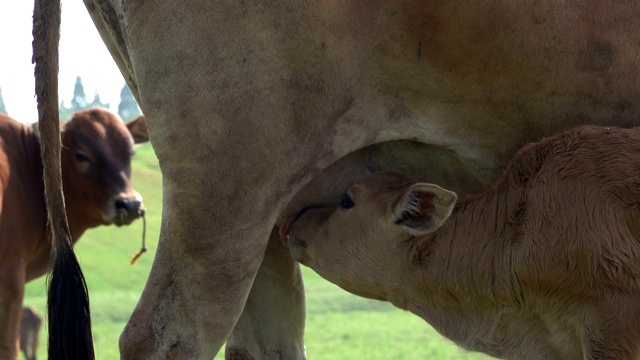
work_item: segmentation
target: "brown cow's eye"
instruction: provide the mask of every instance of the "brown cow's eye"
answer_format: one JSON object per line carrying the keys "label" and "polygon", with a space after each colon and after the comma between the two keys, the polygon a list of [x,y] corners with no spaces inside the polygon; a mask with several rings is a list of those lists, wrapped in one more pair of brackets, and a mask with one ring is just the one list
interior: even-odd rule
{"label": "brown cow's eye", "polygon": [[83,152],[79,151],[77,152],[76,153],[76,160],[79,162],[85,162],[90,161],[89,159]]}
{"label": "brown cow's eye", "polygon": [[342,195],[340,202],[340,208],[344,210],[353,208],[355,205],[354,201],[353,200],[349,194],[346,193]]}

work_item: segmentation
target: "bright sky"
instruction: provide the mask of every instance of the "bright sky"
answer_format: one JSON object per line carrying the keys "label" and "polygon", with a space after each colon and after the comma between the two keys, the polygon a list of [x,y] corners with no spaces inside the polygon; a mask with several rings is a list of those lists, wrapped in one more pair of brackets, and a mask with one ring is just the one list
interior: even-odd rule
{"label": "bright sky", "polygon": [[[125,82],[94,26],[81,0],[70,0],[62,2],[62,22],[60,50],[59,95],[67,107],[73,95],[76,76],[81,76],[87,100],[92,101],[97,90],[102,101],[110,104],[110,109],[116,111],[120,98],[120,92]],[[0,87],[6,108],[10,116],[22,122],[31,123],[37,121],[37,111],[35,99],[33,68],[31,61],[33,1],[15,0],[0,0]]]}

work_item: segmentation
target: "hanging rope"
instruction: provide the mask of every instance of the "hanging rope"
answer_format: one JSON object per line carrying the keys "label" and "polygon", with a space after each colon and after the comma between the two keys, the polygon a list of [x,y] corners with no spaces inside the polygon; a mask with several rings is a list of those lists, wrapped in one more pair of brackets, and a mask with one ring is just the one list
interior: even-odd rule
{"label": "hanging rope", "polygon": [[141,255],[147,251],[146,242],[146,223],[145,210],[141,208],[140,212],[143,222],[142,244],[141,248],[138,253],[135,254],[132,258],[130,262],[131,265],[135,265]]}

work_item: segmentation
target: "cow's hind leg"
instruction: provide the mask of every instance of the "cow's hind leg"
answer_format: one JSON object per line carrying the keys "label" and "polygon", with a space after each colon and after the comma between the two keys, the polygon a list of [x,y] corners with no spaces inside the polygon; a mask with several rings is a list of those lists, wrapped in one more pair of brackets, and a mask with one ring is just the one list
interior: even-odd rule
{"label": "cow's hind leg", "polygon": [[24,271],[16,259],[15,263],[7,261],[1,265],[0,272],[0,359],[7,360],[18,360],[19,343],[18,340],[19,324],[21,316],[25,280],[24,275]]}
{"label": "cow's hind leg", "polygon": [[303,283],[299,266],[291,257],[288,251],[279,238],[277,230],[273,230],[271,234],[264,258],[257,274],[242,314],[233,331],[227,340],[226,347],[225,359],[305,359],[305,351],[303,339],[305,322],[305,303]]}

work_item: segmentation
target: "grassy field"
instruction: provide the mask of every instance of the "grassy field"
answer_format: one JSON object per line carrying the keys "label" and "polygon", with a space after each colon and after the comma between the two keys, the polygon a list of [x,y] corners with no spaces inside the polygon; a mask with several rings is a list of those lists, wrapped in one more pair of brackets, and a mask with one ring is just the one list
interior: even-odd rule
{"label": "grassy field", "polygon": [[[303,268],[307,299],[307,323],[305,340],[308,359],[490,359],[485,356],[464,352],[438,334],[422,320],[415,316],[397,309],[386,303],[362,299],[348,293],[322,279],[311,270]],[[139,250],[142,231],[142,222],[138,221],[128,227],[118,228],[114,226],[93,229],[86,233],[76,247],[77,254],[84,270],[90,292],[94,336],[97,360],[119,359],[117,342],[119,335],[139,298],[151,266],[159,232],[162,198],[160,173],[151,146],[145,145],[138,148],[133,165],[133,180],[135,188],[143,195],[147,212],[147,239],[149,252],[143,255],[136,266],[129,266],[130,257]],[[43,277],[27,285],[25,304],[35,306],[41,313],[45,313],[45,282]],[[43,330],[38,358],[46,359],[46,329]],[[222,352],[215,359],[224,359]]]}

